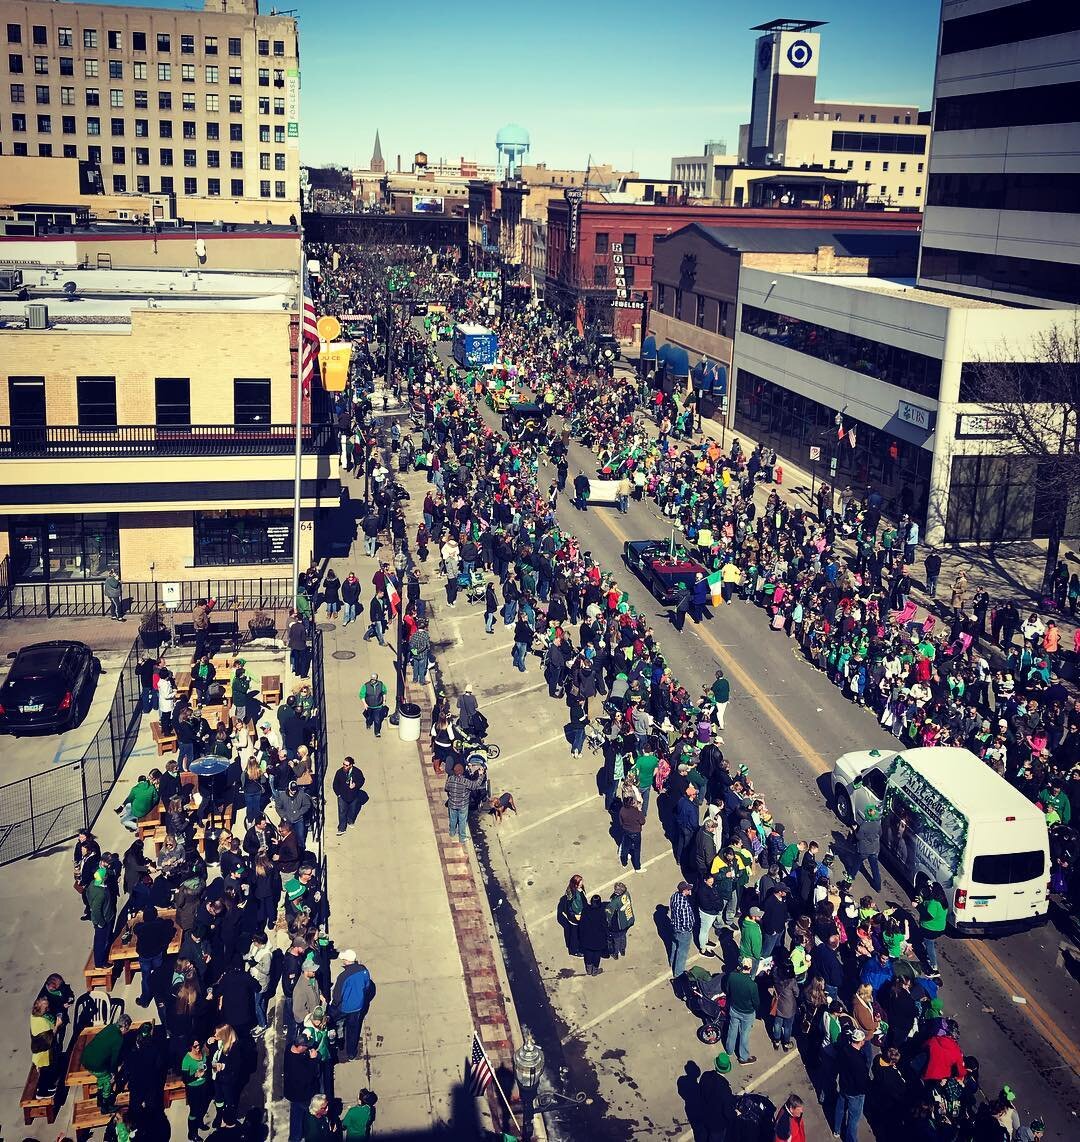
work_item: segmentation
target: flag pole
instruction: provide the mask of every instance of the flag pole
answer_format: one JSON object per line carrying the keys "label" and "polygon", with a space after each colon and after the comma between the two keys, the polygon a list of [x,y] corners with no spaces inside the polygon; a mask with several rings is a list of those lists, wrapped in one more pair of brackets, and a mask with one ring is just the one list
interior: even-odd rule
{"label": "flag pole", "polygon": [[298,320],[298,350],[296,360],[294,468],[293,536],[293,609],[299,610],[300,539],[302,475],[303,382],[305,346],[304,334],[305,260],[302,224],[299,228]]}
{"label": "flag pole", "polygon": [[521,1127],[519,1122],[511,1107],[506,1095],[503,1090],[495,1073],[492,1069],[492,1080],[511,1119],[515,1128],[520,1131]]}

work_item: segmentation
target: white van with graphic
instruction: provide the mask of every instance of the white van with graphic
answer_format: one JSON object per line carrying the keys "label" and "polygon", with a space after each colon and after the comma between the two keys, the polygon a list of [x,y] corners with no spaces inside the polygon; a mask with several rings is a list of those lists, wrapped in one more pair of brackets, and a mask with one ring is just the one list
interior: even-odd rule
{"label": "white van with graphic", "polygon": [[855,751],[841,756],[834,764],[832,775],[833,803],[839,817],[849,826],[863,819],[868,806],[878,807],[882,821],[882,858],[919,897],[928,895],[933,884],[941,886],[948,901],[950,925],[957,931],[1030,927],[1045,921],[1048,907],[1049,841],[1044,814],[996,772],[964,748],[932,747],[900,751]]}

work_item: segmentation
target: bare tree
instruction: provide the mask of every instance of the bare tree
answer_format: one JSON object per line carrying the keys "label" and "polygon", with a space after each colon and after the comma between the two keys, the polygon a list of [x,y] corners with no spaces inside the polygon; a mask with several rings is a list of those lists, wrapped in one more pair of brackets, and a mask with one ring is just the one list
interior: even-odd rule
{"label": "bare tree", "polygon": [[1036,505],[1040,514],[1050,521],[1043,586],[1046,590],[1059,558],[1060,544],[1071,500],[1080,488],[1080,319],[1074,318],[1071,326],[1056,326],[1036,336],[1022,359],[1005,344],[1004,361],[978,361],[975,368],[976,388],[970,399],[984,405],[989,413],[1002,418],[1008,437],[1003,448],[1006,455],[1028,457],[1031,463]]}

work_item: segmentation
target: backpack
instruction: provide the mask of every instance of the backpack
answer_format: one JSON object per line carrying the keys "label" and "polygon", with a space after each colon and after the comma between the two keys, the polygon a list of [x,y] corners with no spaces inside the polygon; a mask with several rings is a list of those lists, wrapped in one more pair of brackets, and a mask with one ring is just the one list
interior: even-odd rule
{"label": "backpack", "polygon": [[735,1103],[736,1115],[734,1136],[737,1142],[766,1142],[774,1137],[773,1126],[776,1113],[776,1108],[770,1099],[759,1093],[749,1093],[738,1096]]}

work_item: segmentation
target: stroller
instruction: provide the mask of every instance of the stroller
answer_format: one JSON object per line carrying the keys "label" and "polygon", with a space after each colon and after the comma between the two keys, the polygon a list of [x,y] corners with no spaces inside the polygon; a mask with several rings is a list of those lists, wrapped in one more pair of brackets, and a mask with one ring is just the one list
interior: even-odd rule
{"label": "stroller", "polygon": [[685,972],[682,978],[682,995],[690,1010],[702,1020],[701,1024],[696,1033],[702,1044],[713,1045],[721,1040],[727,1020],[727,998],[719,989],[720,975],[713,976],[696,966]]}
{"label": "stroller", "polygon": [[596,723],[596,721],[592,720],[585,725],[585,743],[591,752],[595,754],[602,751],[608,739],[602,727]]}
{"label": "stroller", "polygon": [[485,598],[486,588],[488,580],[485,572],[477,570],[469,574],[463,571],[458,577],[458,586],[464,592],[467,602],[474,604],[482,603]]}

